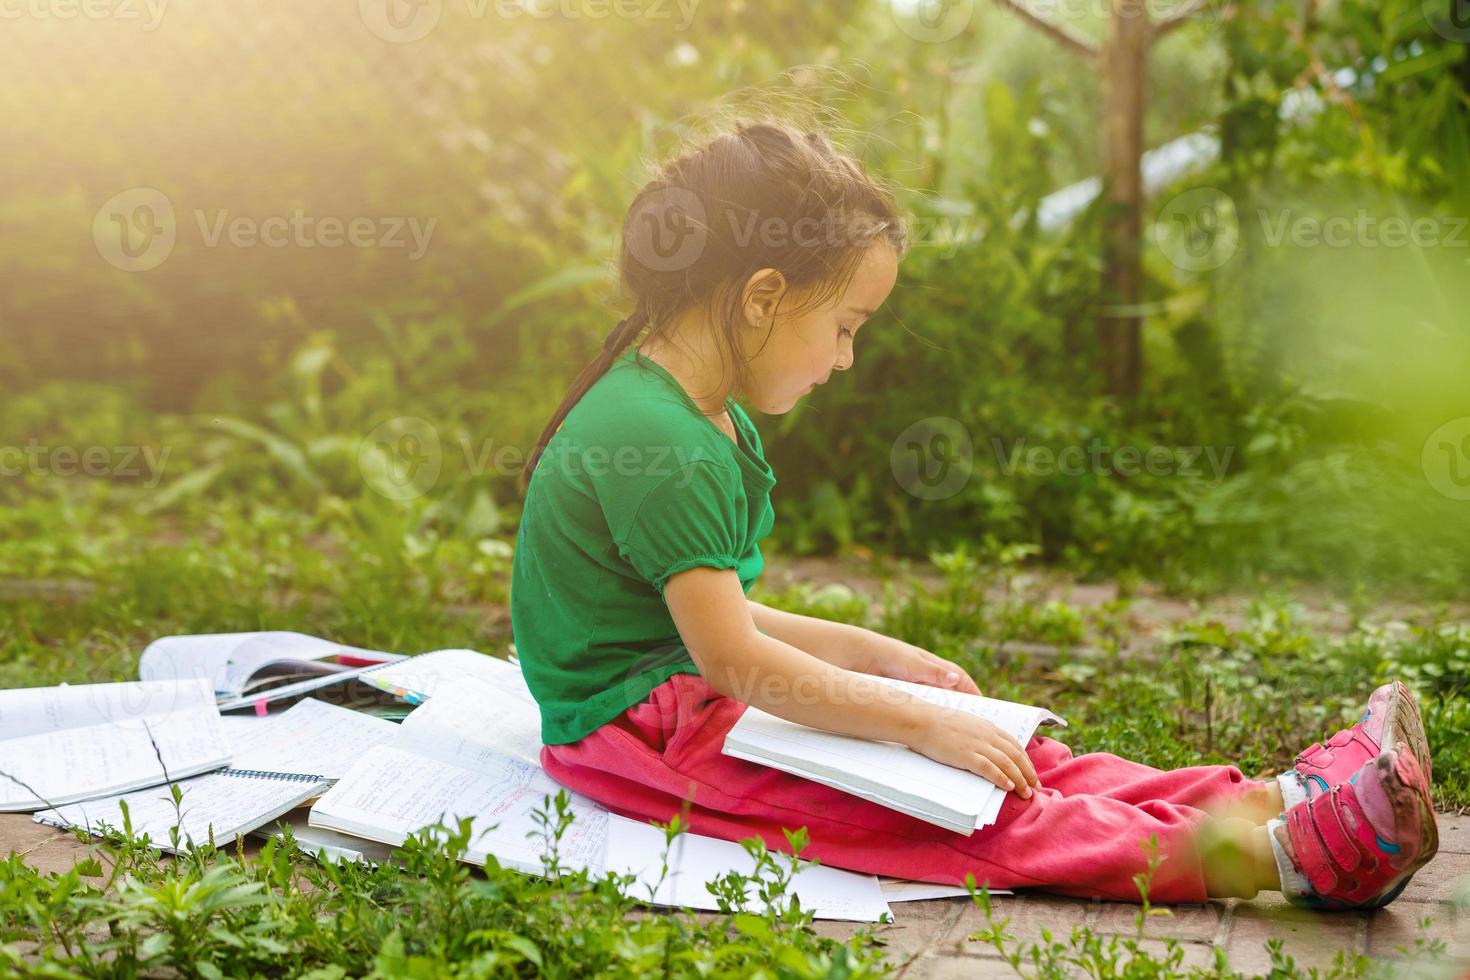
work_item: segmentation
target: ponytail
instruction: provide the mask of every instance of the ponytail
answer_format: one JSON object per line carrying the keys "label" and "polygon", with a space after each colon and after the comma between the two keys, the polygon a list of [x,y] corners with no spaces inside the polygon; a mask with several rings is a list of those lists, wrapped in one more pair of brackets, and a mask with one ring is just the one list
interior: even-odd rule
{"label": "ponytail", "polygon": [[572,409],[593,384],[607,372],[616,358],[628,347],[639,332],[645,319],[640,307],[627,317],[619,321],[606,337],[602,350],[597,357],[582,369],[541,433],[519,478],[520,493],[525,494],[534,470],[550,440]]}

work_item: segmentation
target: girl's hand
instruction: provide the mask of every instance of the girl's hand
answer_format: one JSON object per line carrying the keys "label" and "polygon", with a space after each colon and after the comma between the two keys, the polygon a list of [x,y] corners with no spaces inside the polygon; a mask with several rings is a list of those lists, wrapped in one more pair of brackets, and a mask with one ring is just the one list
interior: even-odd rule
{"label": "girl's hand", "polygon": [[862,672],[959,692],[977,695],[981,693],[973,679],[957,665],[919,647],[881,634],[874,633],[866,665]]}
{"label": "girl's hand", "polygon": [[965,712],[926,704],[925,723],[909,743],[910,748],[936,761],[975,773],[991,781],[1004,790],[1017,792],[1023,798],[1029,798],[1040,783],[1033,765],[1020,743],[990,722]]}

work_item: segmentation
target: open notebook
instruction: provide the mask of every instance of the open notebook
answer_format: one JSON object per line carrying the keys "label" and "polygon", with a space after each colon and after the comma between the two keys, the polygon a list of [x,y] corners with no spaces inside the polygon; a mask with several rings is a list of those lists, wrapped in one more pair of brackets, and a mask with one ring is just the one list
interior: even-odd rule
{"label": "open notebook", "polygon": [[[153,845],[170,852],[213,841],[221,846],[273,820],[323,792],[331,783],[320,775],[229,768],[177,781],[182,797],[176,807],[169,786],[160,786],[76,803],[37,813],[33,819],[38,823],[98,833],[104,829],[123,830],[126,821],[136,836],[147,835]],[[173,847],[171,831],[178,827],[179,848]],[[121,803],[127,803],[127,816],[122,813]]]}
{"label": "open notebook", "polygon": [[232,751],[230,763],[233,768],[318,773],[329,779],[341,778],[361,755],[394,738],[400,726],[390,721],[307,697],[281,712],[261,717],[251,714],[223,715],[220,720]]}
{"label": "open notebook", "polygon": [[[525,757],[539,751],[539,718],[522,713],[519,721],[506,721],[514,680],[504,673],[504,686],[462,673],[454,686],[434,683],[435,692],[405,720],[394,742],[362,757],[310,810],[309,826],[396,846],[421,828],[462,816],[473,817],[469,862],[485,864],[492,858],[502,866],[534,874],[541,874],[552,843],[537,821],[536,810],[548,810],[546,799],[564,790],[530,760],[512,757],[503,747]],[[718,906],[704,885],[716,874],[753,868],[751,860],[739,844],[685,833],[671,856],[671,876],[654,892],[665,848],[664,835],[654,827],[616,816],[589,799],[568,791],[574,820],[556,849],[563,867],[635,875],[634,893],[657,904],[713,909]],[[888,909],[875,877],[808,865],[794,879],[794,889],[804,905],[822,917],[876,922]]]}
{"label": "open notebook", "polygon": [[160,784],[228,765],[230,756],[210,685],[202,679],[0,689],[0,774],[0,811],[27,811]]}
{"label": "open notebook", "polygon": [[[853,737],[806,727],[749,706],[727,735],[723,750],[725,755],[767,765],[867,799],[964,835],[995,822],[1006,792],[979,775],[931,760],[901,744]],[[1061,719],[1046,709],[885,678],[874,678],[916,698],[988,719],[1024,746],[1041,724],[1066,725]]]}

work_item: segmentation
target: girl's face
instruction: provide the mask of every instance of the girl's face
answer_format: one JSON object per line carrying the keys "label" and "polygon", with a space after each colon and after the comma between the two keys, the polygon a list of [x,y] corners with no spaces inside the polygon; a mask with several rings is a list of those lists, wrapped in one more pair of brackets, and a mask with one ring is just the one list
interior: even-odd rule
{"label": "girl's face", "polygon": [[880,307],[896,284],[899,257],[890,245],[882,243],[870,247],[858,264],[845,292],[823,307],[796,315],[780,314],[778,301],[786,290],[785,282],[758,285],[746,306],[753,325],[746,335],[750,379],[745,395],[754,408],[765,414],[784,414],[817,385],[825,383],[833,370],[846,370],[854,361],[854,337],[864,322]]}

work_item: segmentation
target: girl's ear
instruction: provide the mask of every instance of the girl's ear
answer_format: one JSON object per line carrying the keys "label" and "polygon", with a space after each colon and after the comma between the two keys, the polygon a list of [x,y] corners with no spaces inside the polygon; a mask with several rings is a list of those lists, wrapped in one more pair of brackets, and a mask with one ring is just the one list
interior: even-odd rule
{"label": "girl's ear", "polygon": [[769,321],[776,315],[777,309],[788,288],[786,279],[781,272],[770,268],[757,271],[748,279],[745,285],[742,298],[742,308],[748,322],[754,326]]}

